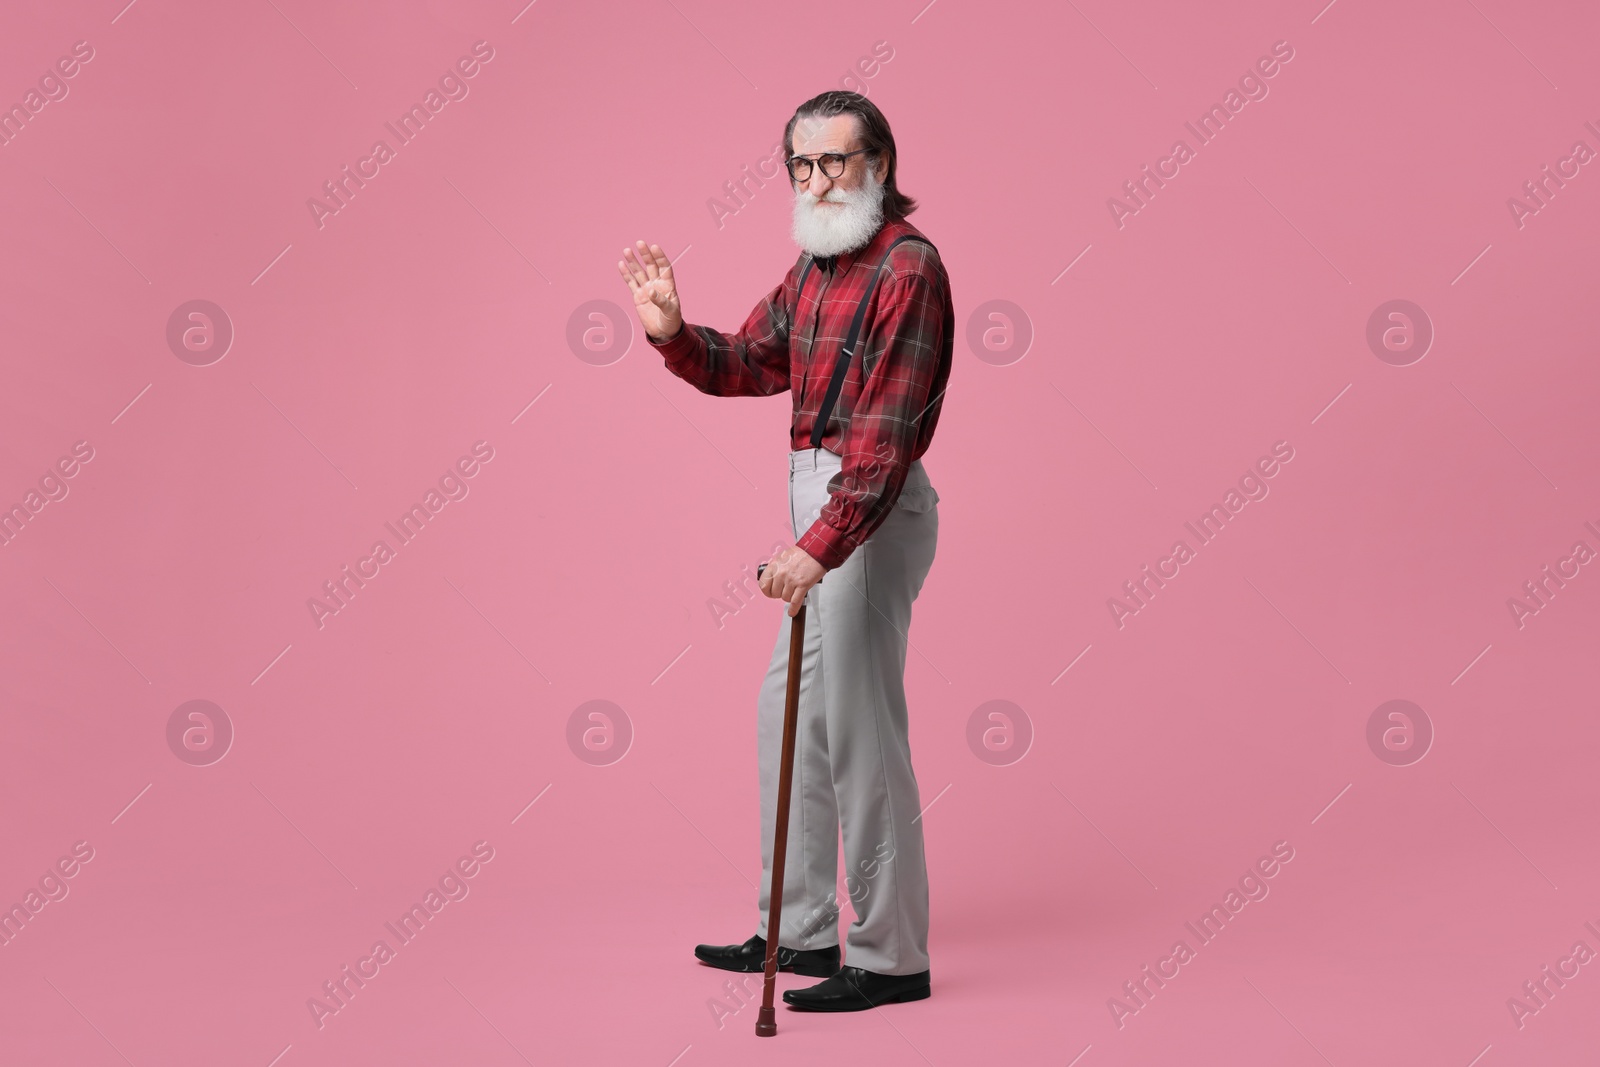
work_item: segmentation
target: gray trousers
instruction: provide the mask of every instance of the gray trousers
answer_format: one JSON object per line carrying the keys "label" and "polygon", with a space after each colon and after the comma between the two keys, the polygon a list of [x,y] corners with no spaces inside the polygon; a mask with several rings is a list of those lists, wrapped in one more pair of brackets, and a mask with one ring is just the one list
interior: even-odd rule
{"label": "gray trousers", "polygon": [[[911,607],[931,567],[937,542],[937,496],[920,461],[913,462],[895,508],[865,543],[809,591],[779,944],[788,948],[821,948],[839,943],[838,853],[841,830],[846,864],[845,891],[856,915],[845,938],[845,962],[880,974],[901,975],[927,971],[928,892],[918,785],[912,768],[904,677]],[[762,857],[758,934],[768,937],[772,850],[792,619],[785,610],[758,700]],[[828,482],[842,464],[838,455],[822,448],[790,452],[791,524],[796,538],[810,526],[828,500]]]}

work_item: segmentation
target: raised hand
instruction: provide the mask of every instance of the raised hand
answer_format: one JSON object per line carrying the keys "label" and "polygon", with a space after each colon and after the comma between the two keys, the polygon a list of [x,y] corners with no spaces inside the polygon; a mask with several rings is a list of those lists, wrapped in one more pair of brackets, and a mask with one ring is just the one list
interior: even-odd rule
{"label": "raised hand", "polygon": [[633,295],[636,312],[645,333],[660,340],[670,339],[682,328],[683,320],[672,268],[661,247],[638,240],[637,249],[625,248],[618,268]]}

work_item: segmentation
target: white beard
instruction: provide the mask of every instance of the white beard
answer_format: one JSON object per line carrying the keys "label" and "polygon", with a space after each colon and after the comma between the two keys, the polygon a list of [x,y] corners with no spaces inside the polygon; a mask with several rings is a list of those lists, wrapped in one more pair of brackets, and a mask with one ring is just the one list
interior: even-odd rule
{"label": "white beard", "polygon": [[854,191],[846,191],[836,186],[820,199],[824,202],[840,205],[836,207],[819,207],[819,200],[804,187],[797,189],[794,203],[792,236],[802,250],[814,256],[831,256],[861,248],[868,243],[883,223],[884,187],[870,168],[866,172],[863,185]]}

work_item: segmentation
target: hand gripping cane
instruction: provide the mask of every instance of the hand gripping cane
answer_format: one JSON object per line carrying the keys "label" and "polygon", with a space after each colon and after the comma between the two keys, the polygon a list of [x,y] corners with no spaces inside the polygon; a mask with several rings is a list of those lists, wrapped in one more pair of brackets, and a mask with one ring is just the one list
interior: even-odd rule
{"label": "hand gripping cane", "polygon": [[[774,1007],[775,978],[778,972],[779,933],[796,736],[807,605],[804,599],[792,620],[777,802],[774,827],[763,996],[754,1032],[759,1036],[775,1036],[777,1032]],[[758,580],[767,564],[760,564],[757,569]]]}

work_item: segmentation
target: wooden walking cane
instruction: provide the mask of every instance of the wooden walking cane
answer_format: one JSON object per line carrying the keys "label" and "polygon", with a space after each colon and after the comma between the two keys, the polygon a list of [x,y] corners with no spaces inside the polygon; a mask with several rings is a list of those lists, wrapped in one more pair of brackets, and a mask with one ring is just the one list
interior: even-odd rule
{"label": "wooden walking cane", "polygon": [[[775,980],[778,972],[778,947],[790,804],[807,604],[803,601],[792,619],[777,803],[774,828],[763,997],[755,1028],[757,1036],[775,1036],[777,1032],[774,1007]],[[761,563],[757,570],[758,580],[766,564]]]}

